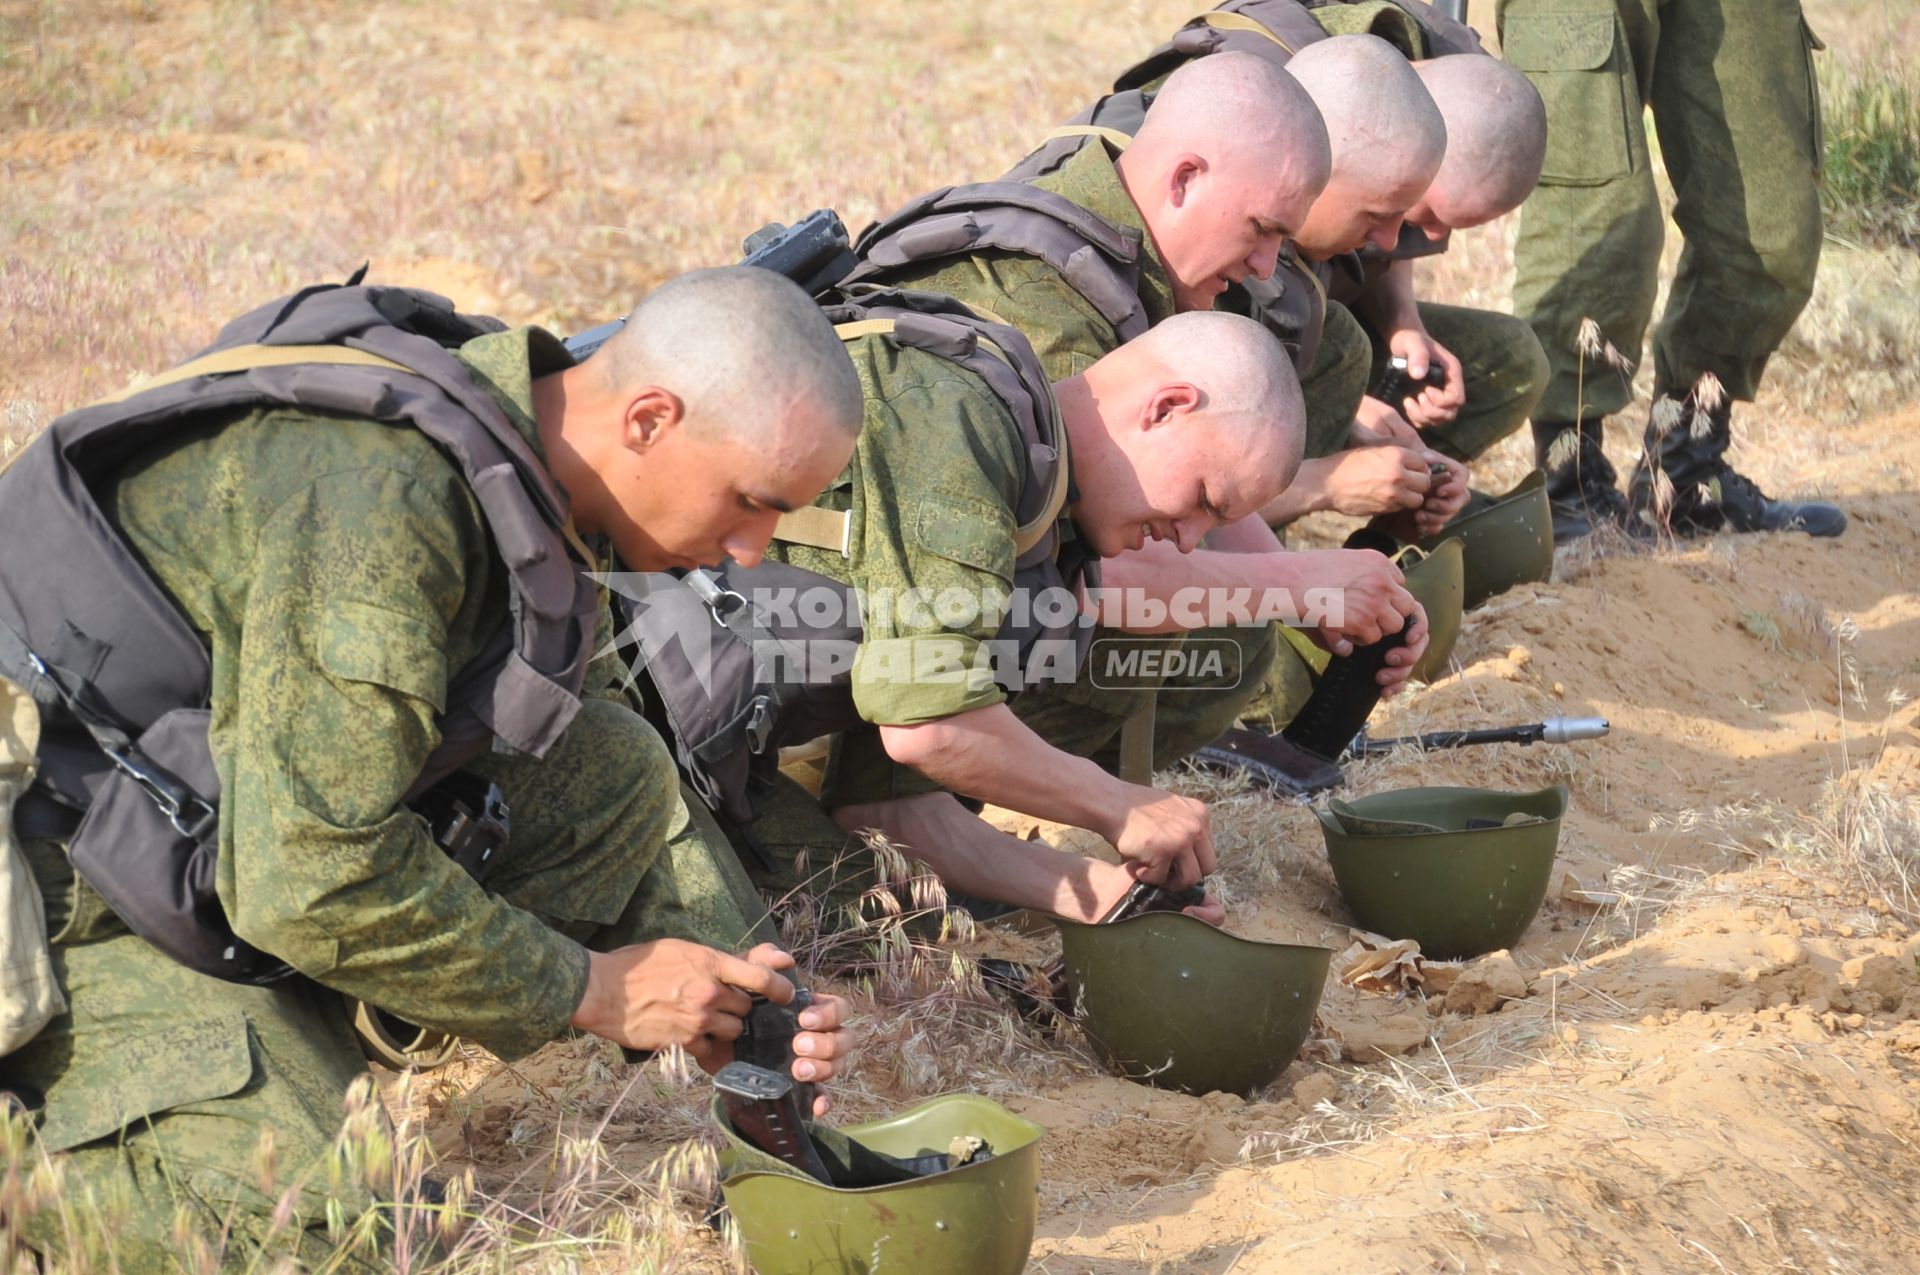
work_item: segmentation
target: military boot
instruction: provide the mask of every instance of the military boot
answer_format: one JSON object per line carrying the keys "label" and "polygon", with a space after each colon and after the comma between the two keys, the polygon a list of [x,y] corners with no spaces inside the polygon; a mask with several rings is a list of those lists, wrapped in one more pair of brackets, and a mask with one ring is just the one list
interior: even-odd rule
{"label": "military boot", "polygon": [[1629,503],[1634,521],[1668,528],[1677,536],[1708,534],[1724,529],[1740,532],[1798,530],[1817,537],[1837,537],[1847,528],[1846,516],[1835,504],[1770,499],[1753,481],[1733,470],[1724,458],[1731,441],[1731,407],[1715,385],[1683,396],[1656,393],[1645,437],[1645,451],[1630,481]]}
{"label": "military boot", "polygon": [[1575,424],[1533,421],[1537,466],[1548,474],[1547,489],[1552,518],[1554,543],[1561,544],[1586,536],[1603,524],[1627,526],[1628,503],[1618,488],[1618,475],[1602,450],[1603,422],[1595,418]]}

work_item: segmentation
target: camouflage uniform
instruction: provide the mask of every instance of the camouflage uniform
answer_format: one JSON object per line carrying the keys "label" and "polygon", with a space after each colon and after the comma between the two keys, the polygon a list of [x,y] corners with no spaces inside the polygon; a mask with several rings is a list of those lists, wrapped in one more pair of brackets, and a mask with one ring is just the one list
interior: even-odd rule
{"label": "camouflage uniform", "polygon": [[[1016,512],[1028,465],[1019,428],[1001,401],[975,375],[937,355],[868,335],[847,345],[866,397],[865,421],[852,459],[825,499],[853,512],[847,554],[775,542],[769,556],[864,590],[867,600],[862,639],[851,668],[852,699],[863,720],[877,726],[928,723],[1005,701],[1006,694],[976,662],[982,645],[998,634],[1005,610],[982,605],[971,615],[936,616],[933,608],[890,605],[913,590],[930,600],[948,589],[970,601],[1004,599],[1014,585]],[[874,731],[855,731],[838,741],[823,796],[827,806],[867,802],[934,789],[922,777],[888,762]],[[917,675],[935,667],[965,671]]]}
{"label": "camouflage uniform", "polygon": [[1656,295],[1663,226],[1643,116],[1651,108],[1663,161],[1678,196],[1673,215],[1685,241],[1668,304],[1653,337],[1656,391],[1686,393],[1705,371],[1715,373],[1733,399],[1751,401],[1766,364],[1811,294],[1822,238],[1817,182],[1822,160],[1818,98],[1811,51],[1819,47],[1796,2],[1776,0],[1501,0],[1498,19],[1505,58],[1530,77],[1546,101],[1551,129],[1542,183],[1524,206],[1516,249],[1515,309],[1532,323],[1553,369],[1536,416],[1553,422],[1593,420],[1629,406],[1628,381],[1588,359],[1583,385],[1576,343],[1579,324],[1590,316],[1616,348],[1636,363]]}
{"label": "camouflage uniform", "polygon": [[[407,428],[279,410],[208,423],[136,457],[102,495],[101,506],[211,647],[211,746],[222,784],[218,894],[238,933],[306,975],[262,988],[232,984],[188,971],[131,934],[69,867],[59,843],[28,843],[70,1011],[0,1064],[0,1086],[42,1095],[42,1143],[69,1153],[87,1181],[131,1210],[114,1243],[123,1270],[163,1267],[175,1204],[211,1236],[231,1222],[235,1263],[264,1238],[279,1190],[296,1183],[295,1221],[272,1245],[296,1250],[321,1218],[324,1152],[339,1125],[346,1085],[365,1068],[343,1012],[343,993],[517,1059],[564,1031],[586,985],[587,949],[670,935],[736,945],[741,918],[685,905],[675,884],[675,862],[699,852],[664,744],[610,689],[589,701],[544,763],[494,754],[468,767],[501,783],[513,813],[512,839],[481,889],[430,842],[423,821],[398,806],[435,741],[448,681],[507,619],[507,581],[476,500],[452,463],[423,435]],[[536,449],[531,380],[570,361],[546,333],[524,329],[471,340],[458,355]],[[265,1183],[247,1169],[257,1138],[271,1129],[282,1174]],[[43,1214],[28,1225],[34,1243],[61,1247],[57,1223]],[[371,1203],[363,1191],[335,1190],[350,1215]],[[589,671],[589,687],[611,685],[605,663]]]}
{"label": "camouflage uniform", "polygon": [[[1078,374],[1122,343],[1116,331],[1069,281],[1037,258],[993,250],[955,261],[902,270],[885,280],[892,285],[944,293],[1000,318],[1026,335],[1051,379],[1058,381]],[[1142,236],[1139,297],[1149,325],[1174,314],[1173,286],[1141,214],[1120,180],[1108,142],[1085,145],[1056,171],[1031,182]],[[1242,697],[1237,687],[1256,687],[1273,657],[1272,634],[1262,627],[1203,630],[1205,638],[1232,641],[1239,649],[1236,687],[1163,696],[1156,722],[1156,755],[1166,763],[1211,740],[1234,723]],[[1105,690],[1084,679],[1021,695],[1013,710],[1041,736],[1064,751],[1099,757],[1110,750],[1125,719],[1143,704],[1150,690]],[[1101,638],[1120,636],[1103,628]]]}

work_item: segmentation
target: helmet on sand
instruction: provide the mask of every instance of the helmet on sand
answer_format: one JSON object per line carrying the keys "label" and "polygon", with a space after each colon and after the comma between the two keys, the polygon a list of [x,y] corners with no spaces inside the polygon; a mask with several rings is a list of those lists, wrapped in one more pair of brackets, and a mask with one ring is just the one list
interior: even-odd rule
{"label": "helmet on sand", "polygon": [[1238,937],[1181,913],[1154,913],[1099,927],[1059,921],[1069,988],[1083,1029],[1111,1066],[1127,1078],[1193,1093],[1254,1091],[1274,1081],[1294,1059],[1308,1034],[1323,991],[1332,951],[1321,947],[1261,942]]}
{"label": "helmet on sand", "polygon": [[1533,793],[1516,794],[1457,787],[1413,788],[1348,800],[1335,799],[1319,812],[1330,865],[1347,903],[1360,925],[1392,939],[1416,939],[1426,956],[1452,960],[1512,946],[1523,936],[1546,895],[1569,792],[1556,784]]}
{"label": "helmet on sand", "polygon": [[1464,543],[1464,605],[1468,610],[1518,584],[1546,580],[1551,576],[1554,547],[1551,515],[1544,472],[1535,470],[1504,495],[1492,498],[1476,492],[1462,511],[1437,534],[1419,541],[1420,547],[1432,550],[1444,539],[1458,536]]}
{"label": "helmet on sand", "polygon": [[396,1070],[431,1070],[452,1061],[459,1052],[460,1038],[434,1029],[418,1027],[363,1001],[353,999],[350,1003],[352,1027],[363,1055],[369,1060]]}
{"label": "helmet on sand", "polygon": [[876,1275],[1017,1275],[1026,1265],[1038,1219],[1039,1141],[1045,1129],[978,1095],[956,1094],[939,1097],[887,1119],[839,1128],[810,1124],[813,1143],[838,1180],[857,1180],[863,1150],[908,1160],[976,1144],[989,1151],[947,1171],[878,1186],[842,1188],[825,1185],[745,1142],[732,1127],[718,1100],[713,1115],[728,1140],[720,1153],[721,1189],[755,1270],[764,1275],[816,1275],[848,1271]]}
{"label": "helmet on sand", "polygon": [[1394,557],[1404,574],[1406,588],[1420,602],[1427,619],[1429,636],[1427,649],[1411,671],[1412,678],[1428,683],[1443,675],[1462,628],[1464,605],[1464,541],[1451,535],[1429,550],[1409,545]]}

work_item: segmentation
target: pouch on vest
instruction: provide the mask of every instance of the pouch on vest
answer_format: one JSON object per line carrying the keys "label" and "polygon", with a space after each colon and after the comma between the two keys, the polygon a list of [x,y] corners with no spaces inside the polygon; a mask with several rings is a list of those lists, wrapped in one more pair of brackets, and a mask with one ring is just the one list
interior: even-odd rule
{"label": "pouch on vest", "polygon": [[33,1038],[51,1019],[66,1011],[66,1004],[52,967],[41,890],[15,837],[12,823],[12,806],[31,782],[35,771],[39,734],[39,715],[32,697],[12,682],[0,677],[0,1056],[11,1052]]}
{"label": "pouch on vest", "polygon": [[135,933],[180,963],[201,971],[223,970],[236,982],[270,981],[291,974],[291,969],[235,937],[215,892],[218,834],[217,806],[220,786],[207,740],[208,709],[176,709],[164,715],[134,742],[139,759],[134,768],[116,768],[104,782],[67,847],[74,866]]}

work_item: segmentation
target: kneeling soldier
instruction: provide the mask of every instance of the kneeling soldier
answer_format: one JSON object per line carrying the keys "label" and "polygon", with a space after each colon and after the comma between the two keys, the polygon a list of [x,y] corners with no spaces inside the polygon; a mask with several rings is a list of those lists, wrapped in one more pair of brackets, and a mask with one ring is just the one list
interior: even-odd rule
{"label": "kneeling soldier", "polygon": [[[42,1145],[71,1154],[77,1178],[126,1207],[112,1249],[122,1267],[164,1266],[178,1211],[240,1262],[265,1242],[308,1260],[324,1254],[325,1156],[349,1085],[363,1070],[342,995],[517,1059],[573,1026],[639,1051],[681,1045],[709,1070],[726,1063],[753,994],[789,1001],[791,956],[765,945],[739,957],[702,945],[674,888],[688,820],[666,748],[591,662],[605,600],[584,573],[602,536],[628,562],[667,567],[758,557],[781,511],[808,503],[847,461],[860,420],[859,388],[842,348],[810,299],[772,272],[731,269],[693,273],[652,293],[622,336],[578,366],[548,333],[458,315],[439,297],[392,288],[314,288],[236,320],[206,357],[54,423],[0,478],[0,671],[31,690],[48,721],[39,780],[18,811],[69,1009],[0,1063],[0,1085],[37,1107]],[[841,1003],[824,996],[801,1015],[799,1079],[828,1080],[848,1046]],[[502,822],[489,783],[510,812],[510,832],[460,837],[460,863],[434,844],[439,826]],[[56,1254],[77,1241],[45,1213],[27,1223],[28,1242]],[[265,1183],[250,1162],[268,1130],[284,1177]],[[293,1226],[268,1221],[289,1186]]]}

